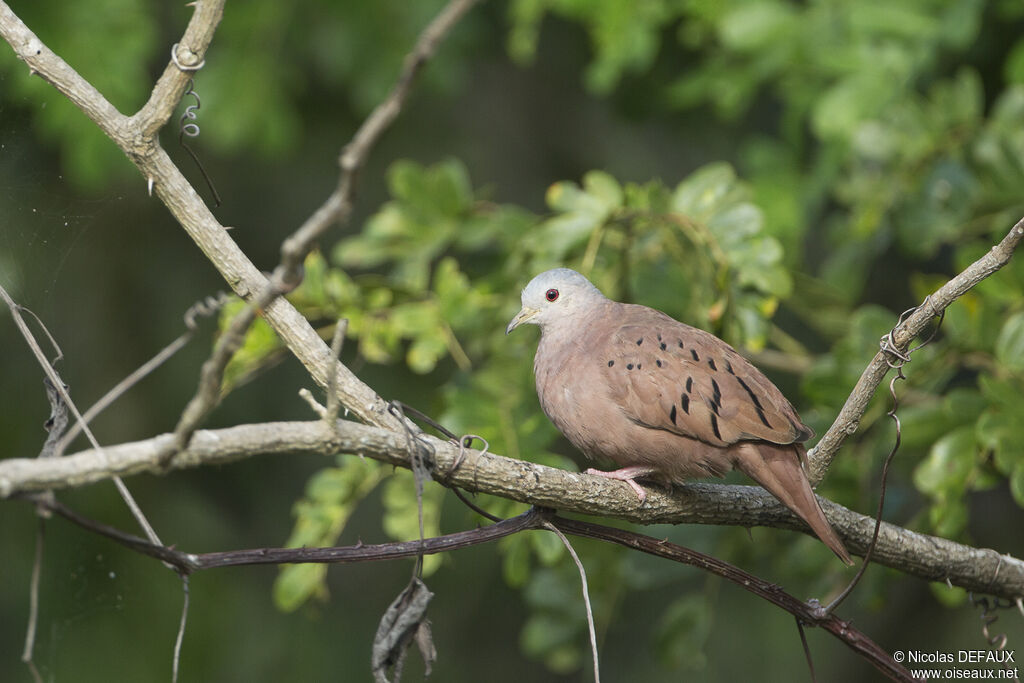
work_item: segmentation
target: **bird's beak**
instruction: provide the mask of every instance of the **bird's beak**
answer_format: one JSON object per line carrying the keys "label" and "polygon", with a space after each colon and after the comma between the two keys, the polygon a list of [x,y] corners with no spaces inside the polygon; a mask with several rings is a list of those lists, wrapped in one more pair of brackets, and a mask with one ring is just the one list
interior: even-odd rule
{"label": "bird's beak", "polygon": [[527,322],[540,312],[538,310],[526,307],[523,307],[515,317],[510,322],[506,329],[506,335],[522,324]]}

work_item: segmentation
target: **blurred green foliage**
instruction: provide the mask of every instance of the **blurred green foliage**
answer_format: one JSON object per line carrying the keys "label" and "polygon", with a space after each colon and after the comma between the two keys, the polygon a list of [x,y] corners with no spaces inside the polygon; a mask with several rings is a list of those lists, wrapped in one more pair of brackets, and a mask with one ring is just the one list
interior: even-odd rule
{"label": "blurred green foliage", "polygon": [[[589,93],[635,112],[638,91],[650,116],[701,116],[733,144],[730,162],[706,159],[684,177],[628,182],[597,168],[549,185],[543,211],[525,209],[540,202],[494,200],[503,188],[481,188],[461,160],[395,160],[386,173],[388,199],[353,234],[307,258],[305,281],[288,298],[329,337],[336,320],[346,317],[352,362],[405,368],[431,386],[414,401],[455,433],[479,434],[495,452],[566,468],[578,466],[537,406],[530,372],[535,332],[505,338],[505,325],[518,308],[518,291],[535,273],[561,264],[580,269],[610,297],[643,303],[716,333],[746,353],[774,352],[772,371],[811,426],[823,433],[896,317],[988,249],[1024,212],[1024,44],[1021,3],[972,0],[727,0],[511,0],[499,8],[508,55],[523,66],[538,58],[553,21],[584,33],[592,51],[580,78]],[[970,493],[1003,485],[1024,508],[1024,421],[1024,260],[1018,259],[949,308],[937,341],[915,353],[899,392],[903,445],[890,478],[888,519],[923,531],[970,542]],[[386,93],[413,38],[442,2],[256,2],[223,23],[197,85],[203,94],[204,144],[221,153],[285,156],[304,139],[305,103],[329,95],[346,112],[363,115]],[[125,112],[139,108],[166,55],[153,5],[142,0],[99,0],[99,5],[29,3],[18,12],[43,38]],[[520,589],[532,613],[521,630],[521,649],[557,672],[572,672],[588,662],[578,576],[557,538],[532,532],[499,543],[505,582]],[[334,545],[359,504],[380,489],[386,534],[405,541],[419,534],[412,475],[344,455],[310,479],[305,495],[295,506],[290,546]],[[70,178],[96,189],[131,168],[74,108],[0,49],[4,89],[39,104],[32,125],[59,150]],[[886,393],[880,391],[820,492],[859,510],[873,510],[881,460],[893,444]],[[645,624],[666,667],[700,669],[713,621],[715,590],[679,596]],[[753,549],[727,530],[707,530],[708,544],[731,559],[753,554],[825,592],[842,582],[837,566],[808,539],[785,537],[782,548]],[[618,548],[594,547],[585,556],[599,623],[609,620],[625,596],[655,582]],[[421,90],[441,98],[458,86],[465,64],[496,29],[474,13],[426,70]],[[274,600],[285,611],[327,595],[324,564],[283,568],[274,587]],[[280,343],[260,320],[228,370],[226,392],[281,356]],[[440,533],[443,488],[429,483],[423,499],[426,533]],[[515,515],[520,506],[500,499],[478,501],[496,515]],[[869,574],[865,602],[885,591],[887,577]],[[95,34],[118,35],[117,51],[97,49]],[[964,598],[943,588],[935,594],[951,603]],[[674,143],[687,147],[686,129]]]}

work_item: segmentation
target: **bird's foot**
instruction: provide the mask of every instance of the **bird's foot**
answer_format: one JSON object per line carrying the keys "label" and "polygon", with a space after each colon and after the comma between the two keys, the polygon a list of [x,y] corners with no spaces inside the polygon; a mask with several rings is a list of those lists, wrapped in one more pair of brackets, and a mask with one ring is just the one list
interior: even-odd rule
{"label": "bird's foot", "polygon": [[641,504],[646,500],[647,495],[645,491],[634,479],[651,474],[656,470],[651,468],[638,466],[632,466],[612,471],[604,471],[591,468],[587,469],[584,473],[597,476],[608,479],[623,481],[627,483],[636,493]]}

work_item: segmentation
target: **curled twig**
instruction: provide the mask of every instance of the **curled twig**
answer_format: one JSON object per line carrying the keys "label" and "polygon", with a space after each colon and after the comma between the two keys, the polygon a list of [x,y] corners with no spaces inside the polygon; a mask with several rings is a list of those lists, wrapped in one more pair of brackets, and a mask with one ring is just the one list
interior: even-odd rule
{"label": "curled twig", "polygon": [[[1015,224],[1001,241],[977,260],[926,298],[928,306],[920,306],[895,328],[891,338],[891,347],[900,350],[907,348],[910,342],[939,314],[966,292],[1008,263],[1024,236],[1024,217]],[[810,469],[809,477],[812,485],[820,483],[836,453],[846,438],[854,433],[875,391],[890,368],[890,353],[880,350],[867,366],[832,425],[808,454]]]}
{"label": "curled twig", "polygon": [[[902,367],[910,362],[912,354],[934,340],[944,319],[945,309],[937,313],[939,320],[928,337],[916,346],[904,352],[899,350],[893,339],[894,332],[909,316],[917,311],[917,307],[903,311],[895,327],[880,339],[880,350],[892,358],[885,358],[889,366],[897,371],[889,384],[889,391],[893,406],[886,414],[895,422],[895,436],[893,446],[884,461],[881,477],[879,499],[875,517],[875,523],[871,541],[864,555],[860,568],[845,588],[825,609],[830,612],[845,600],[862,578],[872,558],[878,539],[883,514],[889,468],[902,442],[902,424],[898,415],[899,401],[895,389],[895,383],[900,380],[906,380]],[[931,307],[930,297],[926,297],[921,306]]]}

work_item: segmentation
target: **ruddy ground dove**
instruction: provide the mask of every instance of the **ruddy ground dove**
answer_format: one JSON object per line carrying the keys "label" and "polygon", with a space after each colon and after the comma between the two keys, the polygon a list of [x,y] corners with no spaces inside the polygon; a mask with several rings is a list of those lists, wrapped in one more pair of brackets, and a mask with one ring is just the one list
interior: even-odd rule
{"label": "ruddy ground dove", "polygon": [[580,273],[561,267],[537,275],[522,292],[522,309],[508,325],[506,333],[525,323],[540,325],[541,336],[533,365],[541,408],[568,440],[589,458],[607,458],[622,468],[611,472],[589,469],[586,473],[627,482],[643,501],[647,495],[634,479],[651,478],[670,484],[701,477],[722,476],[734,467],[754,479],[807,523],[817,536],[847,564],[852,564],[848,552],[823,513],[805,474],[806,450],[802,443],[815,435],[776,386],[728,344],[709,333],[677,321],[662,312],[644,306],[611,301]]}

